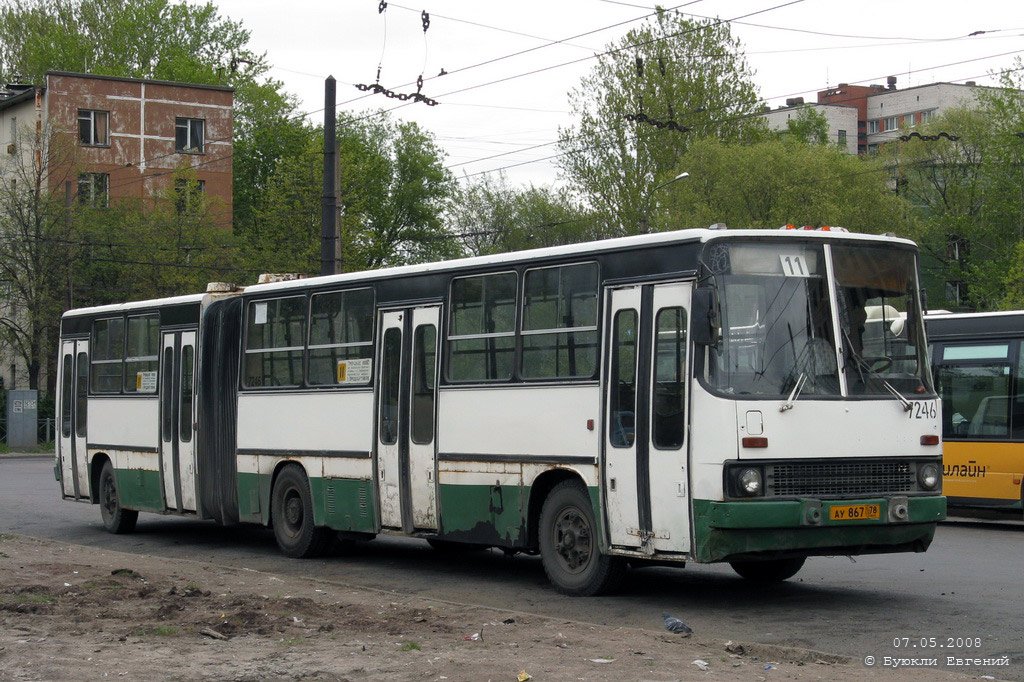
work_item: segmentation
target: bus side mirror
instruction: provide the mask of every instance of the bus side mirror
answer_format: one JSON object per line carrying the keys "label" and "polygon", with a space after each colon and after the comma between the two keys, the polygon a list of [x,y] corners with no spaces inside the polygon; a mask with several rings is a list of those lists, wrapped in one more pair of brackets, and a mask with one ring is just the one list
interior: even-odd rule
{"label": "bus side mirror", "polygon": [[717,290],[711,287],[701,287],[694,290],[692,301],[692,319],[691,338],[696,345],[709,346],[715,344],[719,338],[720,326],[717,294]]}

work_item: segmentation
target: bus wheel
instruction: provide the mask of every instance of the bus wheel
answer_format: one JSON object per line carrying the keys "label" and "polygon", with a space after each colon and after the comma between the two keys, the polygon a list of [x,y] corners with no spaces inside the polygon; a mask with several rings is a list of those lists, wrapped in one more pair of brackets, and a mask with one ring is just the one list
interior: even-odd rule
{"label": "bus wheel", "polygon": [[755,561],[735,561],[730,563],[735,572],[745,579],[760,583],[775,583],[783,581],[793,576],[801,569],[805,562],[805,558],[778,559]]}
{"label": "bus wheel", "polygon": [[321,555],[332,537],[328,528],[315,528],[311,495],[307,477],[300,467],[293,465],[288,465],[280,471],[274,485],[271,502],[272,524],[276,541],[283,554],[295,558],[309,558]]}
{"label": "bus wheel", "polygon": [[611,592],[621,583],[625,573],[625,565],[620,558],[602,554],[598,546],[597,527],[590,499],[582,485],[575,481],[564,481],[553,488],[542,506],[539,522],[539,546],[543,566],[550,581],[560,593],[577,596],[589,596]]}
{"label": "bus wheel", "polygon": [[113,467],[110,461],[106,461],[101,471],[99,483],[99,501],[102,520],[107,531],[114,534],[131,533],[135,528],[139,512],[132,510],[124,509],[120,503]]}

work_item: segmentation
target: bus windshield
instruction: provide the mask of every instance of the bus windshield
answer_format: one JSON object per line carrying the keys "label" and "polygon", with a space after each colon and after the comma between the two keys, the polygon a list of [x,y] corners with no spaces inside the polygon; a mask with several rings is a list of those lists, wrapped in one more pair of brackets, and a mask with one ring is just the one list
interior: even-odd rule
{"label": "bus windshield", "polygon": [[806,243],[732,242],[711,244],[703,260],[719,293],[722,334],[710,349],[707,378],[712,387],[728,395],[779,398],[838,398],[847,395],[893,396],[890,388],[910,396],[932,392],[922,339],[914,253],[902,249]]}

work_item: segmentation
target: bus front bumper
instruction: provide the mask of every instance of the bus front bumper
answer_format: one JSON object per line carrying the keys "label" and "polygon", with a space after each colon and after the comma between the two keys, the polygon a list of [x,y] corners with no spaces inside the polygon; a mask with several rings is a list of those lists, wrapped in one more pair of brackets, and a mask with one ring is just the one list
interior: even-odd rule
{"label": "bus front bumper", "polygon": [[[722,502],[694,500],[695,544],[694,560],[703,563],[725,561],[829,555],[853,555],[912,551],[924,552],[931,542],[938,522],[946,518],[946,498],[941,496],[876,498],[849,500],[800,499],[796,500]],[[861,507],[879,505],[879,518],[833,520],[832,507]]]}

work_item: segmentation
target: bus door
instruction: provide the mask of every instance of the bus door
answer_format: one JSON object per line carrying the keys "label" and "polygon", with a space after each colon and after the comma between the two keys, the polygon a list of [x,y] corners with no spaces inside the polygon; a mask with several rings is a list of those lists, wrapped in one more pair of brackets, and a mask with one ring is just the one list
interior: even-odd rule
{"label": "bus door", "polygon": [[427,306],[384,312],[381,316],[381,345],[378,364],[376,462],[378,482],[378,496],[382,526],[408,531],[437,529],[437,507],[435,425],[438,360],[437,343],[440,306]]}
{"label": "bus door", "polygon": [[160,421],[160,468],[163,484],[165,507],[180,511],[196,511],[194,427],[194,388],[196,332],[192,331],[163,332],[160,366],[159,399]]}
{"label": "bus door", "polygon": [[61,345],[60,385],[61,389],[59,444],[62,490],[63,495],[78,498],[89,496],[87,456],[87,420],[89,363],[88,340],[64,340]]}
{"label": "bus door", "polygon": [[603,482],[607,525],[611,545],[643,551],[684,553],[690,551],[690,526],[687,445],[688,366],[687,335],[691,284],[685,283],[639,285],[609,290],[607,340]]}

